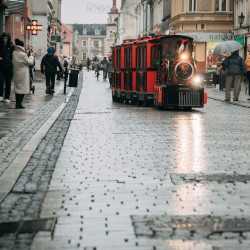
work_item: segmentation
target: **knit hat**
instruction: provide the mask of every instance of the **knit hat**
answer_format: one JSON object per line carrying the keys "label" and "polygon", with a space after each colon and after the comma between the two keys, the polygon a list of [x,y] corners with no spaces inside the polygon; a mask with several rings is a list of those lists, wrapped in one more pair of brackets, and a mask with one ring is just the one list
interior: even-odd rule
{"label": "knit hat", "polygon": [[54,53],[54,48],[53,47],[49,47],[47,50],[48,53]]}
{"label": "knit hat", "polygon": [[18,39],[15,39],[15,44],[18,46],[24,47],[24,42]]}

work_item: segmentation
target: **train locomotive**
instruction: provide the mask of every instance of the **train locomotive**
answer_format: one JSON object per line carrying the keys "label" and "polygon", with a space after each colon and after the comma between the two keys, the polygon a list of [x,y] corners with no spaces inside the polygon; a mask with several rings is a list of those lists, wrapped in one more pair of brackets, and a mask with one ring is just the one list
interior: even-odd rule
{"label": "train locomotive", "polygon": [[152,36],[135,39],[128,39],[123,41],[123,44],[112,47],[113,72],[112,73],[113,84],[112,91],[112,100],[115,102],[122,102],[146,106],[153,105],[159,108],[167,108],[172,107],[184,109],[192,109],[192,107],[203,107],[207,101],[207,97],[200,77],[196,75],[196,67],[195,62],[192,56],[193,50],[193,38],[179,35],[159,35],[157,36]]}

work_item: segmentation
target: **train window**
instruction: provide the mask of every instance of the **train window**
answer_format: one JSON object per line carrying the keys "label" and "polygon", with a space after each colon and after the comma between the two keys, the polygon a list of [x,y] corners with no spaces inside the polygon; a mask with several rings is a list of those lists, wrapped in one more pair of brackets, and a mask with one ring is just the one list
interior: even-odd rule
{"label": "train window", "polygon": [[158,45],[153,46],[151,47],[151,51],[150,66],[152,67],[156,67],[157,63],[159,59],[158,49]]}
{"label": "train window", "polygon": [[140,49],[139,45],[136,49],[136,67],[139,68],[140,68]]}
{"label": "train window", "polygon": [[121,57],[121,49],[119,49],[121,48],[117,49],[117,53],[116,54],[117,58],[116,63],[116,68],[120,68],[121,62],[120,63]]}
{"label": "train window", "polygon": [[132,56],[131,58],[132,55],[131,54],[132,50],[131,52],[131,47],[127,47],[126,49],[125,47],[125,67],[127,68],[131,68],[132,62]]}
{"label": "train window", "polygon": [[146,65],[147,59],[147,50],[146,46],[143,46],[143,58],[142,62],[143,66],[141,67],[146,68],[147,66],[146,67],[147,63]]}

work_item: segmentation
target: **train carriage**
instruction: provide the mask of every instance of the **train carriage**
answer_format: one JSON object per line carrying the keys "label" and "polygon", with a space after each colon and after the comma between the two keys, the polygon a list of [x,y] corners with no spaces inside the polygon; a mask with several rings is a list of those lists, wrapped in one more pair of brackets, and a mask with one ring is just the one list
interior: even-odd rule
{"label": "train carriage", "polygon": [[206,102],[207,97],[201,82],[196,75],[196,69],[194,59],[192,58],[193,46],[193,39],[189,37],[176,35],[165,36],[161,35],[135,39],[125,40],[123,44],[118,46],[113,47],[112,51],[114,63],[114,74],[115,82],[112,91],[112,97],[114,101],[124,102],[141,105],[154,105],[160,108],[174,107],[188,109],[195,107],[203,107]]}

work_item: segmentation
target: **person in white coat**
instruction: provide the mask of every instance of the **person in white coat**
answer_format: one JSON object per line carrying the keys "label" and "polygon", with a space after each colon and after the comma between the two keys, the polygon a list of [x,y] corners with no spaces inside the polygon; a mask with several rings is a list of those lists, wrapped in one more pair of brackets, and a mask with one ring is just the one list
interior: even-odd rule
{"label": "person in white coat", "polygon": [[22,104],[23,99],[25,94],[29,94],[30,92],[29,66],[35,65],[34,64],[34,58],[31,54],[28,58],[28,56],[25,52],[24,46],[24,42],[18,39],[15,39],[15,49],[13,53],[13,57],[14,77],[13,76],[14,84],[14,89],[16,97],[16,109],[21,109],[25,108]]}

